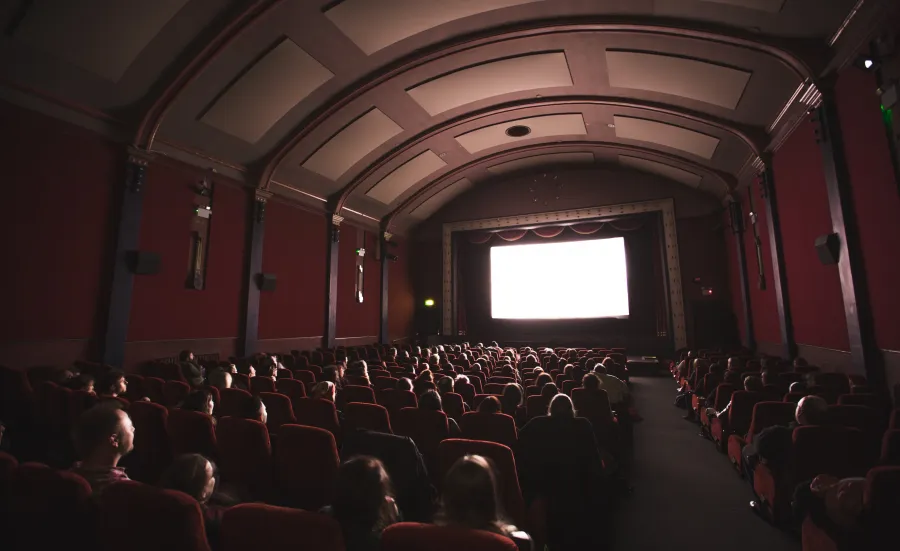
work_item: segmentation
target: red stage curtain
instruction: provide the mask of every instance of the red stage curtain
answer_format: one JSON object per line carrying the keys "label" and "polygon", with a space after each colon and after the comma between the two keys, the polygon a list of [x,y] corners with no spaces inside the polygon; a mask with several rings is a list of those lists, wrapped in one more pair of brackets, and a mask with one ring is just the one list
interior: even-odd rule
{"label": "red stage curtain", "polygon": [[496,235],[505,241],[512,242],[517,241],[527,235],[528,230],[507,230],[505,231],[501,231],[496,233]]}
{"label": "red stage curtain", "polygon": [[468,241],[473,244],[482,244],[486,243],[491,240],[492,235],[491,233],[483,232],[467,232],[466,235]]}
{"label": "red stage curtain", "polygon": [[577,224],[570,226],[573,231],[581,235],[589,235],[597,232],[603,228],[605,224],[602,222],[589,222],[585,223]]}
{"label": "red stage curtain", "polygon": [[534,234],[540,237],[549,239],[554,238],[560,235],[565,230],[565,226],[553,226],[549,227],[536,228],[532,230]]}

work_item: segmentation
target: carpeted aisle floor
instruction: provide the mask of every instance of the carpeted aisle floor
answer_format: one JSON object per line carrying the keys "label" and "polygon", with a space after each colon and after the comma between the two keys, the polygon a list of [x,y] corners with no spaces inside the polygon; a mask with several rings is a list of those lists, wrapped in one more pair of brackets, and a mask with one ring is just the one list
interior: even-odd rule
{"label": "carpeted aisle floor", "polygon": [[754,515],[747,506],[752,496],[748,485],[736,473],[725,456],[716,452],[712,442],[698,436],[699,430],[696,425],[682,419],[685,411],[672,406],[676,392],[672,377],[632,377],[632,388],[644,421],[635,425],[635,448],[632,481],[635,488],[633,495],[621,503],[615,530],[613,549],[617,551],[669,550],[716,551],[798,551],[799,543]]}

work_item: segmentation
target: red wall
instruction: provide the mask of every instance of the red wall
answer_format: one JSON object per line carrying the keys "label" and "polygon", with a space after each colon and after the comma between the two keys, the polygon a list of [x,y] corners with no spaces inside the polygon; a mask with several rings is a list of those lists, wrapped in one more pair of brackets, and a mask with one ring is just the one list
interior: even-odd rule
{"label": "red wall", "polygon": [[900,201],[878,97],[875,93],[876,83],[872,74],[853,69],[844,72],[837,83],[837,100],[851,182],[872,309],[876,342],[881,349],[900,350],[900,293],[897,289],[897,266],[896,255],[900,247]]}
{"label": "red wall", "polygon": [[267,205],[265,223],[265,237],[263,251],[263,271],[277,275],[276,291],[261,293],[258,338],[265,339],[322,336],[324,332],[325,311],[326,273],[325,259],[327,252],[327,222],[324,214],[309,212],[272,199]]}
{"label": "red wall", "polygon": [[389,264],[388,284],[389,310],[389,335],[392,340],[410,336],[414,333],[415,296],[410,275],[410,248],[407,241],[403,239],[395,238],[392,240],[398,244],[390,251],[398,257],[397,261]]}
{"label": "red wall", "polygon": [[191,240],[190,222],[193,215],[194,187],[203,175],[198,171],[155,162],[149,166],[145,185],[140,240],[140,248],[161,255],[161,272],[155,275],[135,276],[128,340],[135,341],[237,337],[239,333],[248,202],[248,195],[246,191],[220,183],[215,185],[205,290],[187,289],[186,282]]}
{"label": "red wall", "polygon": [[728,288],[732,310],[736,320],[738,335],[739,339],[743,342],[745,332],[744,311],[742,299],[739,267],[738,250],[736,240],[731,228],[729,211],[725,210],[722,215],[722,220],[728,271]]}
{"label": "red wall", "polygon": [[849,351],[848,336],[837,265],[821,265],[814,247],[815,237],[832,232],[821,154],[816,140],[814,124],[809,120],[805,120],[774,156],[774,167],[782,229],[786,272],[796,343]]}
{"label": "red wall", "polygon": [[3,179],[0,195],[0,255],[5,261],[0,274],[0,345],[4,351],[22,341],[48,341],[66,339],[90,339],[101,331],[112,244],[107,237],[112,234],[114,195],[123,178],[124,157],[119,147],[90,132],[35,113],[0,103],[0,125],[7,137],[0,151]]}
{"label": "red wall", "polygon": [[363,303],[357,303],[355,296],[356,268],[356,250],[359,246],[357,238],[358,229],[348,225],[342,225],[339,248],[339,264],[336,333],[336,338],[369,337],[361,343],[378,341],[380,318],[380,262],[375,259],[376,239],[377,235],[371,232],[365,232],[364,283],[363,295],[364,299]]}
{"label": "red wall", "polygon": [[[741,193],[745,227],[744,242],[747,265],[750,300],[753,319],[754,338],[758,342],[781,343],[780,328],[774,291],[771,250],[769,239],[765,203],[759,192],[759,187],[754,185],[750,190],[745,190]],[[766,290],[759,289],[759,267],[754,230],[750,220],[750,211],[757,213],[757,223],[756,228],[760,238],[763,272],[766,284]],[[753,210],[750,205],[749,193],[753,193]]]}

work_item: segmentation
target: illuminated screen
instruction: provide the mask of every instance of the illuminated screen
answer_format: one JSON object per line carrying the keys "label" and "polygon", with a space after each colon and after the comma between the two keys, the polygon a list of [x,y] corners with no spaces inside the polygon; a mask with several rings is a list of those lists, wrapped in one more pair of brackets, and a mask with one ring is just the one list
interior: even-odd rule
{"label": "illuminated screen", "polygon": [[629,313],[626,260],[624,238],[614,238],[543,244],[500,246],[491,248],[491,297],[492,317],[496,319],[559,319],[627,317]]}

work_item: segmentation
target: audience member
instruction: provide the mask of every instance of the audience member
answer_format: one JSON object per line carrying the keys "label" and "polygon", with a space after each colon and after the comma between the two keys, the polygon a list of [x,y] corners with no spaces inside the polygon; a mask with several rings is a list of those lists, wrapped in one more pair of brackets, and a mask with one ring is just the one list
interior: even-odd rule
{"label": "audience member", "polygon": [[412,391],[413,389],[413,383],[408,377],[403,377],[398,380],[397,385],[397,390]]}
{"label": "audience member", "polygon": [[70,378],[62,385],[73,390],[79,390],[87,392],[91,394],[96,394],[95,389],[95,379],[92,375],[86,374],[80,374]]}
{"label": "audience member", "polygon": [[78,420],[74,433],[75,447],[82,460],[74,465],[72,471],[81,476],[91,485],[93,491],[96,495],[113,482],[129,479],[124,469],[118,466],[119,461],[133,449],[135,429],[128,414],[113,402],[100,404],[84,412]]}
{"label": "audience member", "polygon": [[541,389],[541,396],[549,400],[551,399],[559,393],[558,389],[555,383],[546,383]]}
{"label": "audience member", "polygon": [[382,531],[388,526],[398,521],[400,516],[394,497],[391,480],[381,461],[373,457],[359,456],[344,462],[338,470],[334,497],[332,505],[323,508],[322,512],[335,518],[341,526],[346,551],[379,551]]}
{"label": "audience member", "polygon": [[[418,408],[423,410],[438,411],[443,411],[442,406],[442,401],[440,395],[434,390],[428,390],[418,397]],[[461,430],[455,420],[449,417],[447,417],[450,438],[457,438],[461,437]]]}
{"label": "audience member", "polygon": [[209,385],[220,390],[228,389],[232,387],[233,380],[232,375],[230,372],[220,368],[212,370],[208,373],[208,381]]}
{"label": "audience member", "polygon": [[267,422],[267,410],[263,401],[257,396],[252,396],[250,400],[247,401],[246,406],[247,409],[245,413],[244,417],[248,419],[258,421],[264,424]]}
{"label": "audience member", "polygon": [[118,370],[111,370],[102,376],[100,380],[98,393],[101,398],[114,398],[127,392],[127,381],[123,372]]}
{"label": "audience member", "polygon": [[199,412],[212,416],[213,414],[215,404],[212,393],[208,390],[204,389],[199,389],[191,392],[185,399],[181,406],[181,409]]}
{"label": "audience member", "polygon": [[447,376],[442,376],[438,381],[436,386],[438,391],[441,395],[454,392],[454,378]]}
{"label": "audience member", "polygon": [[473,530],[483,530],[510,538],[521,551],[532,551],[532,542],[527,533],[520,531],[504,518],[503,514],[495,469],[488,459],[481,456],[469,455],[458,459],[448,472],[444,480],[444,489],[441,498],[441,507],[436,519],[437,523],[445,526]]}
{"label": "audience member", "polygon": [[502,407],[499,399],[495,396],[488,396],[483,400],[479,406],[477,411],[480,413],[487,413],[491,414],[496,413],[501,413]]}
{"label": "audience member", "polygon": [[200,367],[189,361],[179,361],[179,367],[186,382],[195,388],[202,386],[204,381],[204,376]]}
{"label": "audience member", "polygon": [[606,391],[610,402],[614,409],[618,411],[624,406],[630,405],[630,392],[627,384],[616,377],[607,373],[606,367],[602,363],[596,365],[594,369],[594,373],[598,378],[600,382],[600,388]]}
{"label": "audience member", "polygon": [[230,500],[217,493],[219,477],[215,463],[200,454],[186,454],[175,458],[173,462],[162,476],[160,486],[167,489],[180,491],[194,498],[199,504],[203,512],[206,535],[212,549],[220,549],[220,540],[219,535],[223,512],[231,505]]}
{"label": "audience member", "polygon": [[534,386],[536,386],[540,391],[544,385],[553,383],[553,379],[549,373],[540,373],[535,380]]}

